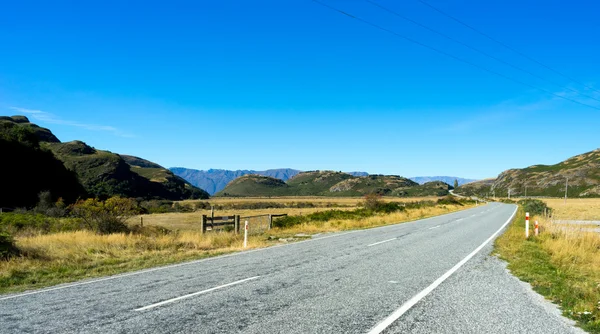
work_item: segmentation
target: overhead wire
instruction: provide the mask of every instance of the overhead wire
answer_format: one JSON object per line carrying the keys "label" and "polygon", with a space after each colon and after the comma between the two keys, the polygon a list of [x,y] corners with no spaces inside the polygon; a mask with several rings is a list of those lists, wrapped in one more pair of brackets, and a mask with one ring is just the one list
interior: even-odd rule
{"label": "overhead wire", "polygon": [[449,18],[473,31],[502,46],[507,49],[537,64],[563,77],[588,89],[596,92],[600,94],[600,90],[585,84],[577,80],[572,77],[561,72],[553,68],[514,48],[482,31],[451,15],[423,0],[415,0],[429,7],[439,13]]}
{"label": "overhead wire", "polygon": [[314,2],[322,6],[375,28],[391,34],[415,44],[416,44],[456,60],[487,72],[514,82],[545,93],[559,98],[564,100],[600,111],[600,108],[589,104],[584,103],[533,85],[511,77],[477,64],[434,47],[407,36],[405,36],[394,31],[361,18],[338,8],[334,7],[319,0],[311,0]]}
{"label": "overhead wire", "polygon": [[463,42],[444,33],[412,19],[380,4],[372,0],[363,0],[379,8],[403,19],[425,29],[463,46],[508,66],[528,74],[534,77],[559,87],[564,90],[567,90],[575,93],[581,96],[600,102],[600,99],[594,97],[580,92],[580,91],[564,86],[561,84],[545,78],[539,75],[521,67],[513,64],[495,56],[487,52]]}

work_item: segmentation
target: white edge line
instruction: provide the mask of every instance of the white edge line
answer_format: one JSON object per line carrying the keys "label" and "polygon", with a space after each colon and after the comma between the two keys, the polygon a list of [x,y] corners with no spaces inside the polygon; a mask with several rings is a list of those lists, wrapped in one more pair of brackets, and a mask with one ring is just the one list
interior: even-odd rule
{"label": "white edge line", "polygon": [[440,228],[441,226],[442,225],[438,225],[433,227],[428,228],[428,230],[437,229],[435,228]]}
{"label": "white edge line", "polygon": [[409,300],[385,319],[368,332],[368,334],[378,334],[383,331],[421,300],[430,293],[468,261],[482,249],[507,226],[512,220],[516,214],[518,208],[515,208],[514,212],[508,220],[504,223],[500,229],[499,229],[476,249],[430,285]]}
{"label": "white edge line", "polygon": [[395,240],[398,238],[394,238],[390,239],[382,241],[367,245],[367,247],[369,247],[380,244],[391,241]]}
{"label": "white edge line", "polygon": [[214,291],[220,289],[231,286],[243,283],[252,280],[259,278],[261,276],[252,277],[240,280],[219,286],[205,290],[174,298],[150,305],[133,310],[136,311],[142,311],[154,308],[160,306],[178,301],[184,299]]}
{"label": "white edge line", "polygon": [[147,269],[140,270],[128,273],[114,275],[98,279],[68,284],[50,288],[46,288],[38,290],[11,295],[4,297],[0,297],[0,301],[6,300],[53,291],[84,285],[101,282],[114,279],[143,274],[156,271],[169,269],[184,266],[191,265],[207,261],[212,261],[224,258],[235,256],[282,247],[289,246],[341,236],[352,233],[380,229],[390,228],[395,226],[421,222],[445,216],[458,214],[470,210],[477,208],[469,208],[471,209],[457,211],[445,214],[407,222],[382,226],[366,229],[349,231],[312,239],[305,240],[287,244],[284,244],[238,252],[196,260]]}

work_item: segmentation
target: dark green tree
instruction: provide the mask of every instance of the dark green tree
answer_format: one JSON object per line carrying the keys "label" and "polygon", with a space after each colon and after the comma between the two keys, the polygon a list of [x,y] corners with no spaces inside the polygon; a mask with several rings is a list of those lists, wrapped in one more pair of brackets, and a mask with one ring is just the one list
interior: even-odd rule
{"label": "dark green tree", "polygon": [[454,181],[454,188],[456,189],[459,185],[458,186],[458,181],[456,178]]}

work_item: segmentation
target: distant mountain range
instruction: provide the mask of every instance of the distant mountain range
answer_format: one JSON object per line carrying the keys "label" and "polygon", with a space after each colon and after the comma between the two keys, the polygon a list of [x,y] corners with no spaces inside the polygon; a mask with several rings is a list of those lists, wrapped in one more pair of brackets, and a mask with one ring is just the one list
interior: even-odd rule
{"label": "distant mountain range", "polygon": [[[288,168],[272,169],[263,171],[247,170],[224,170],[220,169],[198,170],[179,167],[174,167],[169,169],[176,175],[188,181],[193,185],[202,189],[213,195],[222,190],[232,181],[242,176],[249,175],[258,175],[270,177],[284,181],[292,178],[303,171]],[[363,172],[349,172],[348,174],[355,176],[365,176],[369,173]]]}
{"label": "distant mountain range", "polygon": [[500,197],[507,197],[509,189],[512,197],[532,196],[561,197],[565,195],[565,188],[568,178],[568,197],[600,197],[600,148],[596,150],[575,156],[554,165],[535,165],[521,169],[510,169],[501,173],[497,178],[468,183],[457,188],[456,193],[466,195],[490,196],[494,194]]}
{"label": "distant mountain range", "polygon": [[450,185],[454,185],[454,181],[457,180],[459,186],[468,183],[476,181],[478,180],[473,179],[469,179],[451,176],[420,176],[416,177],[411,177],[410,179],[420,184],[423,184],[428,182],[439,181],[446,183]]}

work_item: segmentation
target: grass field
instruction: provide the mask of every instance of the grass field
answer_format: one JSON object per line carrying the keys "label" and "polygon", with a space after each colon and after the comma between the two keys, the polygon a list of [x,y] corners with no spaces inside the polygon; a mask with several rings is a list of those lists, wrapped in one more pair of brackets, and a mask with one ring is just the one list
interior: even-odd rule
{"label": "grass field", "polygon": [[548,206],[552,208],[554,213],[553,217],[554,219],[575,220],[600,220],[600,198],[578,199],[567,199],[567,203],[565,205],[564,199],[542,199]]}
{"label": "grass field", "polygon": [[[34,235],[30,234],[16,237],[16,244],[24,256],[15,257],[5,261],[0,261],[0,292],[10,292],[36,288],[88,278],[114,274],[151,267],[223,254],[242,250],[243,237],[230,232],[213,232],[202,234],[198,231],[198,217],[207,211],[189,213],[173,213],[144,215],[145,234],[120,234],[100,235],[87,231],[66,232]],[[249,248],[267,247],[272,245],[303,239],[296,234],[311,234],[374,227],[414,220],[469,208],[472,205],[435,205],[401,211],[389,214],[379,213],[356,219],[338,219],[316,222],[307,222],[288,228],[274,228],[261,234],[249,236]],[[250,215],[285,212],[291,214],[301,211],[306,214],[329,208],[292,209],[264,209],[229,212],[218,212],[219,215],[235,214]],[[162,226],[172,231],[168,234],[151,232],[158,230],[152,226]],[[138,224],[139,217],[134,217],[131,224]],[[352,210],[354,206],[340,209]]]}
{"label": "grass field", "polygon": [[[524,212],[521,208],[516,219],[502,236],[496,240],[496,250],[500,256],[509,262],[509,268],[513,274],[532,285],[534,289],[562,307],[563,314],[577,321],[580,326],[589,332],[600,333],[600,233],[581,231],[582,226],[574,226],[553,224],[549,219],[539,216],[532,216],[531,221],[538,221],[540,225],[540,236],[525,240],[524,229]],[[554,199],[543,199],[554,211],[554,218],[589,220],[599,218],[600,208],[600,199],[573,199],[564,204],[564,200]]]}

